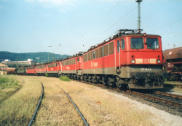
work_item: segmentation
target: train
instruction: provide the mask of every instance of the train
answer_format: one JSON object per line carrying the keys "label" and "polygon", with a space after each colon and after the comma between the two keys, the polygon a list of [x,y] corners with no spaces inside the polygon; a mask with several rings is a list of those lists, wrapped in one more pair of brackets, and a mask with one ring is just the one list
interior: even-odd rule
{"label": "train", "polygon": [[24,74],[31,75],[61,76],[67,76],[72,79],[94,83],[100,83],[108,86],[115,87],[122,89],[159,89],[163,88],[164,79],[163,72],[163,64],[164,60],[163,57],[161,36],[157,35],[136,32],[136,30],[128,29],[120,29],[117,34],[97,45],[93,46],[85,52],[76,54],[76,55],[69,57],[65,59],[42,64],[35,65],[25,68]]}
{"label": "train", "polygon": [[182,81],[182,47],[180,47],[176,48],[168,49],[163,52],[165,61],[164,66],[165,73],[167,80],[172,81]]}
{"label": "train", "polygon": [[97,45],[95,45],[88,49],[86,52],[80,53],[62,60],[60,60],[48,63],[40,64],[29,67],[24,70],[24,73],[30,75],[35,75],[58,76],[67,76],[73,79],[83,81],[94,83],[100,83],[109,86],[113,87],[117,87],[121,89],[159,89],[163,88],[164,79],[163,72],[163,61],[164,63],[162,48],[162,43],[161,36],[152,34],[141,33],[142,29],[140,27],[140,4],[143,0],[135,0],[138,4],[138,30],[130,29],[121,29],[113,36]]}

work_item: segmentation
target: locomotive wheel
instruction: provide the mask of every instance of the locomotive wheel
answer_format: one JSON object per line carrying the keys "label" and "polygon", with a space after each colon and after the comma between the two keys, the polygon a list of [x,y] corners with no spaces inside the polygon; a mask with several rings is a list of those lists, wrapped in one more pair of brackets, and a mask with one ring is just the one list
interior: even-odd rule
{"label": "locomotive wheel", "polygon": [[129,88],[127,83],[126,85],[126,82],[122,79],[121,79],[118,77],[116,77],[116,84],[117,88],[119,88],[121,90],[128,90]]}
{"label": "locomotive wheel", "polygon": [[102,76],[102,84],[105,84],[103,85],[108,86],[107,81],[107,77],[106,76]]}
{"label": "locomotive wheel", "polygon": [[92,83],[96,84],[97,82],[97,78],[94,74],[94,76],[92,76]]}
{"label": "locomotive wheel", "polygon": [[116,86],[115,81],[115,77],[111,76],[109,77],[108,78],[108,85],[112,87],[113,88],[117,87]]}

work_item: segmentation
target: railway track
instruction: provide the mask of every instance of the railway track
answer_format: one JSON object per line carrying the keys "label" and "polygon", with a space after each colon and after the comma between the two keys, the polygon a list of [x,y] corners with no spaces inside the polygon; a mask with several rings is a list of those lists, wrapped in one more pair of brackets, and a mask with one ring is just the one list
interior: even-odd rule
{"label": "railway track", "polygon": [[41,81],[42,92],[41,90],[41,95],[40,96],[35,110],[30,121],[29,120],[28,126],[32,126],[32,125],[35,121],[38,111],[40,108],[42,101],[42,100],[44,96],[44,86],[42,82]]}
{"label": "railway track", "polygon": [[178,88],[182,88],[182,85],[174,85]]}
{"label": "railway track", "polygon": [[[94,84],[96,86],[106,89],[116,92],[124,94],[128,96],[131,96],[136,99],[136,97],[142,100],[149,102],[150,106],[152,102],[152,105],[160,109],[164,109],[164,110],[169,112],[173,114],[176,114],[182,116],[182,96],[168,93],[167,92],[157,91],[148,91],[150,92],[143,91],[145,92],[139,91],[135,91],[129,90],[123,91],[117,88],[113,88],[108,86],[106,86],[102,84]],[[83,82],[88,84],[92,84],[94,83],[87,82]]]}
{"label": "railway track", "polygon": [[171,87],[182,88],[182,85],[180,84],[166,84],[163,86],[167,87]]}
{"label": "railway track", "polygon": [[81,112],[78,107],[72,99],[70,95],[66,92],[64,92],[66,91],[62,89],[65,94],[69,100],[73,105],[76,110],[80,116],[84,124],[84,126],[89,126],[89,124],[84,116]]}
{"label": "railway track", "polygon": [[[36,107],[35,111],[32,116],[31,120],[29,122],[28,126],[32,126],[32,125],[35,121],[38,111],[40,108],[42,101],[42,100],[44,96],[44,86],[42,82],[41,85],[42,89],[40,97],[38,101],[38,103]],[[64,93],[67,97],[78,113],[83,121],[84,126],[89,126],[89,124],[82,113],[81,112],[78,107],[72,99],[70,95],[64,90],[61,88],[62,89]]]}
{"label": "railway track", "polygon": [[169,94],[164,92],[156,91],[158,92],[149,93],[145,93],[134,91],[127,90],[125,93],[127,93],[129,95],[139,96],[139,97],[143,98],[143,99],[151,102],[154,103],[167,107],[170,109],[173,109],[181,113],[182,113],[182,101],[181,96],[176,96],[178,95]]}
{"label": "railway track", "polygon": [[182,95],[178,95],[164,92],[158,91],[153,92],[156,94],[165,96],[175,98],[175,99],[182,100]]}

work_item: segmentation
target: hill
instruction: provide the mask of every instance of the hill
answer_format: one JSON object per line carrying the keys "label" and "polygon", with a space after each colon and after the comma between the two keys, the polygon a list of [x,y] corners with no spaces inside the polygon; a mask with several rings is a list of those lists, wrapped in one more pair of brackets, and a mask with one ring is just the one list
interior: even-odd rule
{"label": "hill", "polygon": [[31,53],[33,52],[27,53],[16,53],[5,51],[0,51],[0,62],[1,62],[6,59],[13,61],[26,61],[28,59],[32,59],[33,61],[41,63],[50,61],[63,59],[64,58],[68,57],[70,55],[63,55],[47,52],[39,52]]}

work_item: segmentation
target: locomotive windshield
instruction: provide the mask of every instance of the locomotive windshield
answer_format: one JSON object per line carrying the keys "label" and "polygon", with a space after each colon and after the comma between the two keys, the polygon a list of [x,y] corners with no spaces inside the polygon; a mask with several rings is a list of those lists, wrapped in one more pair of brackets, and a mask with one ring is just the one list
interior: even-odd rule
{"label": "locomotive windshield", "polygon": [[131,38],[131,48],[134,49],[143,49],[144,48],[143,39],[144,38]]}
{"label": "locomotive windshield", "polygon": [[147,38],[146,44],[147,42],[147,48],[150,49],[155,49],[159,48],[159,46],[158,39],[156,38]]}

